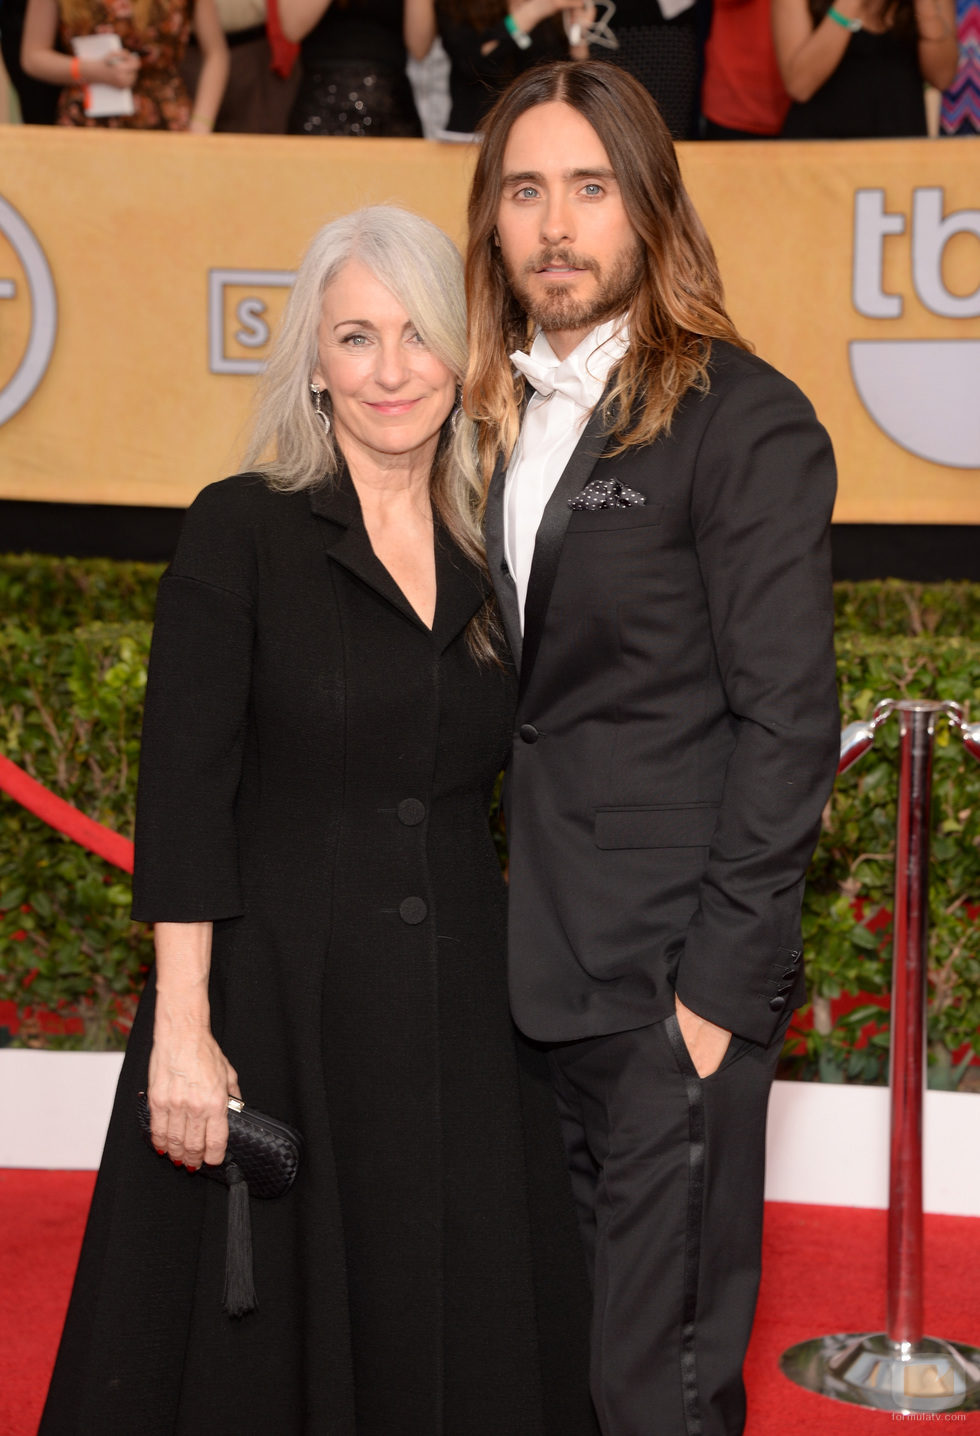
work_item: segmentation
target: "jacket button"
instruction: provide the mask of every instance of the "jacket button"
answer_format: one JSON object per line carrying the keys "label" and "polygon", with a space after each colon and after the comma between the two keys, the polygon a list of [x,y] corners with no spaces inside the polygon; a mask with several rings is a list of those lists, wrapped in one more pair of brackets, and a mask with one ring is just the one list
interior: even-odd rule
{"label": "jacket button", "polygon": [[769,1007],[774,1012],[780,1012],[786,1007],[786,997],[781,995],[775,995],[769,1001]]}
{"label": "jacket button", "polygon": [[415,826],[422,822],[425,816],[425,806],[420,800],[413,798],[407,798],[398,803],[397,810],[397,815],[400,822],[407,826]]}
{"label": "jacket button", "polygon": [[539,732],[533,724],[526,723],[521,725],[519,731],[519,735],[525,743],[532,744],[536,742],[539,736]]}
{"label": "jacket button", "polygon": [[413,925],[419,924],[426,918],[428,910],[425,901],[418,897],[409,897],[400,902],[399,911],[400,916],[405,923]]}
{"label": "jacket button", "polygon": [[783,975],[784,979],[795,978],[798,970],[799,969],[795,966],[785,969]]}

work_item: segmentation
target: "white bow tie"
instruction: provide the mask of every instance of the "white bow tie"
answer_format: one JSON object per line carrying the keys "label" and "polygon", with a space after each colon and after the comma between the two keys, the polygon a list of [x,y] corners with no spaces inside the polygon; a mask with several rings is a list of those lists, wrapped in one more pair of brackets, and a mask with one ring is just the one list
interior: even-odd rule
{"label": "white bow tie", "polygon": [[563,394],[584,409],[592,409],[597,401],[596,379],[565,362],[559,363],[547,363],[521,350],[510,355],[511,361],[544,399],[556,392]]}

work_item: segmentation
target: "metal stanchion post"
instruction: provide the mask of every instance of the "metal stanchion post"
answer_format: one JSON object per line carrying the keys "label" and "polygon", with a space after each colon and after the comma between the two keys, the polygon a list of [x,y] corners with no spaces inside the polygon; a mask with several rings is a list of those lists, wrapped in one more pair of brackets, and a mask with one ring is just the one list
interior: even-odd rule
{"label": "metal stanchion post", "polygon": [[890,1068],[891,1126],[889,1186],[887,1331],[878,1334],[833,1334],[801,1343],[784,1352],[780,1364],[784,1373],[802,1387],[844,1402],[909,1414],[980,1409],[980,1349],[922,1334],[922,1116],[926,1044],[925,1004],[928,939],[928,879],[932,754],[936,720],[942,714],[958,730],[968,751],[980,761],[980,725],[964,725],[962,710],[954,703],[911,700],[879,703],[868,723],[851,725],[843,731],[839,772],[843,772],[873,744],[875,732],[893,711],[898,713],[901,737],[896,850]]}

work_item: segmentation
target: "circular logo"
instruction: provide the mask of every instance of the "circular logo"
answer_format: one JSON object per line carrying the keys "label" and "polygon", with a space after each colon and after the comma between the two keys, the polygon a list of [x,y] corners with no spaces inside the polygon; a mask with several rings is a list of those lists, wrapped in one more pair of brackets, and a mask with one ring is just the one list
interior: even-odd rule
{"label": "circular logo", "polygon": [[[0,389],[0,425],[6,423],[28,402],[40,383],[48,367],[54,347],[57,323],[57,302],[53,278],[40,244],[26,222],[6,200],[0,197],[0,233],[7,239],[22,267],[30,304],[30,327],[26,346],[20,362],[10,379]],[[18,295],[17,280],[0,274],[0,303],[16,299]]]}

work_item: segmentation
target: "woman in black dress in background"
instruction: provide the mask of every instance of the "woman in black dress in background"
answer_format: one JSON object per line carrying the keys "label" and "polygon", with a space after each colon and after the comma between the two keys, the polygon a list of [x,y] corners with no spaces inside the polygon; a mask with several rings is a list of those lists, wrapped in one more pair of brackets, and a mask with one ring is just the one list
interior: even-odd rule
{"label": "woman in black dress in background", "polygon": [[[504,889],[487,818],[491,789],[510,742],[515,684],[498,648],[476,515],[477,490],[468,422],[449,423],[466,358],[461,262],[451,242],[428,222],[382,205],[334,222],[318,234],[299,271],[269,367],[250,460],[259,469],[209,486],[190,507],[175,558],[161,582],[148,685],[138,803],[134,915],[155,922],[157,955],[127,1051],[41,1436],[597,1436],[588,1393],[585,1277],[550,1083],[541,1054],[518,1036],[509,1016],[504,959]],[[224,1153],[228,1091],[301,1130],[306,1143],[296,1185],[276,1200],[250,1202],[258,1309],[234,1319],[221,1309],[227,1192],[192,1169]],[[142,1140],[135,1119],[136,1093],[147,1087],[157,1156]]]}
{"label": "woman in black dress in background", "polygon": [[954,0],[794,0],[773,0],[773,39],[783,81],[793,101],[781,132],[785,139],[832,139],[924,136],[927,132],[924,90],[926,80],[942,91],[953,80],[958,62]]}
{"label": "woman in black dress in background", "polygon": [[279,0],[280,23],[287,38],[301,44],[302,79],[288,125],[289,132],[313,135],[377,137],[422,137],[422,128],[405,68],[407,59],[402,0]]}

